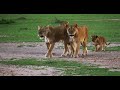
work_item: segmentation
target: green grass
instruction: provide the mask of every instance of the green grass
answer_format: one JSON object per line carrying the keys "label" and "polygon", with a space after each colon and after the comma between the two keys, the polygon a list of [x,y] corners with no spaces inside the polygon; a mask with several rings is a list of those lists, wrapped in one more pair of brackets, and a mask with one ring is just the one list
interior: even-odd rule
{"label": "green grass", "polygon": [[[37,26],[40,25],[56,25],[58,24],[54,23],[55,17],[56,17],[61,20],[66,20],[70,22],[70,24],[78,23],[80,25],[87,25],[89,28],[89,37],[94,34],[105,36],[109,42],[120,42],[120,22],[119,20],[114,21],[110,20],[100,20],[103,19],[120,19],[120,14],[0,14],[0,20],[2,19],[14,21],[16,23],[4,24],[0,24],[0,42],[37,42],[41,41],[37,35]],[[90,41],[91,41],[90,37],[89,40]],[[97,20],[99,21],[96,21]]]}
{"label": "green grass", "polygon": [[15,60],[9,61],[11,60],[7,61],[0,61],[0,63],[10,65],[17,65],[22,66],[26,65],[24,66],[28,65],[43,66],[55,67],[57,69],[63,70],[64,72],[64,76],[72,76],[76,75],[89,76],[119,76],[120,74],[120,72],[114,71],[116,72],[112,72],[108,70],[110,69],[103,68],[99,68],[95,66],[93,66],[82,64],[78,62],[72,61],[59,60],[53,59],[55,60],[47,59],[43,59],[39,60],[33,59],[23,59],[19,60]]}
{"label": "green grass", "polygon": [[120,46],[115,46],[117,47],[108,47],[107,46],[106,51],[120,51]]}
{"label": "green grass", "polygon": [[[120,51],[120,46],[116,46],[114,47],[106,47],[106,49],[104,50],[109,51]],[[88,46],[88,50],[90,50],[94,51],[95,49],[95,47],[93,46]],[[79,48],[82,49],[82,47]]]}

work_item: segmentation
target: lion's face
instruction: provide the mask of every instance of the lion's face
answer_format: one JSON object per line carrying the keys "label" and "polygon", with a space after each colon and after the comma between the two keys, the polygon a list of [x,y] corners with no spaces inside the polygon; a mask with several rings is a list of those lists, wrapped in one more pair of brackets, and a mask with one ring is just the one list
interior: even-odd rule
{"label": "lion's face", "polygon": [[92,42],[96,42],[94,41],[99,37],[97,35],[93,35],[92,37],[91,35],[92,41]]}
{"label": "lion's face", "polygon": [[43,37],[47,36],[48,30],[49,32],[49,27],[47,26],[43,27],[45,26],[42,27],[38,26],[38,36],[42,38],[45,38]]}
{"label": "lion's face", "polygon": [[78,30],[77,27],[76,27],[72,25],[71,26],[67,28],[67,32],[69,37],[69,41],[72,42],[74,41],[75,37],[76,34]]}
{"label": "lion's face", "polygon": [[46,33],[44,29],[44,27],[42,27],[38,26],[38,36],[42,38],[45,37],[45,33]]}

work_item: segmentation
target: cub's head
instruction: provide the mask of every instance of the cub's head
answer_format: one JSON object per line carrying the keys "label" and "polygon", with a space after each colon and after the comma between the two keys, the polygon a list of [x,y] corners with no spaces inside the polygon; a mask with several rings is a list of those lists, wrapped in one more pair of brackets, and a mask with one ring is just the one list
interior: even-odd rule
{"label": "cub's head", "polygon": [[44,27],[41,26],[38,26],[38,36],[42,38],[45,38],[43,37],[47,36],[48,32],[50,32],[50,30],[49,26],[44,26],[46,27],[42,26]]}
{"label": "cub's head", "polygon": [[74,38],[78,31],[78,25],[76,23],[75,25],[71,25],[71,26],[66,25],[67,31],[67,33],[69,37],[69,41],[72,42],[74,41]]}
{"label": "cub's head", "polygon": [[92,37],[91,35],[92,41],[92,42],[96,42],[94,41],[99,37],[97,35],[93,35]]}

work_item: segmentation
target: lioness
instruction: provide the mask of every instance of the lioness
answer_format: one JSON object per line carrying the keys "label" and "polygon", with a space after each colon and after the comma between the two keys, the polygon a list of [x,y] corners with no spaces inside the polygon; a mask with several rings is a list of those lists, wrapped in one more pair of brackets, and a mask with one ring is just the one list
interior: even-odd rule
{"label": "lioness", "polygon": [[72,52],[71,51],[72,56],[76,58],[77,57],[78,57],[79,50],[80,48],[80,43],[83,47],[83,55],[82,53],[83,56],[87,55],[87,46],[88,34],[88,30],[87,26],[78,26],[76,23],[75,25],[71,25],[71,26],[68,25],[66,26],[68,35],[69,35],[69,41],[71,46]]}
{"label": "lioness", "polygon": [[105,37],[101,36],[94,35],[90,38],[92,38],[92,42],[94,43],[96,53],[98,51],[105,51],[105,47],[111,43],[109,43],[107,44]]}
{"label": "lioness", "polygon": [[67,45],[69,42],[69,38],[67,32],[67,31],[64,25],[59,25],[61,26],[54,26],[56,27],[48,26],[42,27],[38,26],[38,32],[39,36],[43,38],[44,36],[45,38],[45,40],[48,50],[45,56],[48,57],[50,57],[51,59],[52,55],[52,51],[56,42],[59,42],[61,39],[64,43],[64,51],[62,55],[62,56],[66,56],[67,54],[68,49]]}

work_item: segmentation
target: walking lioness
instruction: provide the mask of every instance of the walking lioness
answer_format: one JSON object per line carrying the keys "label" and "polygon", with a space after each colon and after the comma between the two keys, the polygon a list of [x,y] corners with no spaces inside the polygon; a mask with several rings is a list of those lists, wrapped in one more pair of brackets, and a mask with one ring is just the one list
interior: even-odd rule
{"label": "walking lioness", "polygon": [[68,35],[69,37],[69,41],[71,46],[72,52],[71,51],[72,56],[76,58],[77,57],[78,57],[79,50],[80,48],[80,43],[83,47],[83,55],[82,53],[83,56],[87,55],[87,46],[88,34],[88,30],[87,26],[78,26],[76,23],[75,25],[71,25],[71,26],[68,25],[66,26]]}
{"label": "walking lioness", "polygon": [[48,57],[50,57],[51,59],[52,55],[52,51],[56,42],[59,42],[61,39],[64,43],[64,51],[62,55],[62,56],[66,56],[67,55],[68,47],[67,46],[69,42],[69,38],[67,32],[67,31],[64,25],[59,25],[61,26],[48,26],[42,27],[38,26],[38,33],[40,37],[44,37],[45,38],[45,42],[47,46],[48,50],[45,56]]}

